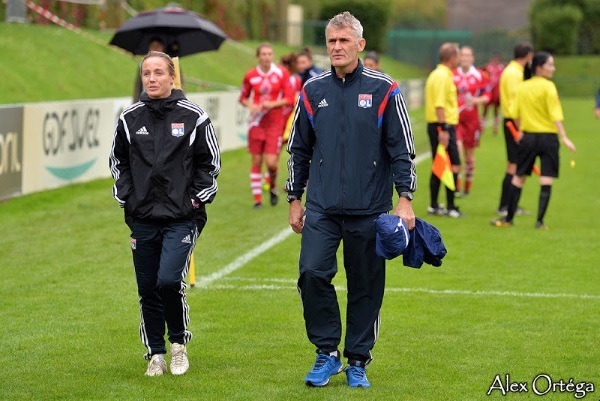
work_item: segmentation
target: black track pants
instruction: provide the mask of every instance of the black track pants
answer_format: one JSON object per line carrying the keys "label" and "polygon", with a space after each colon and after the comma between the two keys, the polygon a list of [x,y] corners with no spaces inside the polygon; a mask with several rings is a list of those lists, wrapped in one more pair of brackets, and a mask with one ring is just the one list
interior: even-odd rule
{"label": "black track pants", "polygon": [[318,349],[329,351],[337,349],[340,342],[342,329],[338,301],[332,281],[337,271],[336,251],[343,240],[344,265],[347,278],[347,308],[344,356],[349,359],[367,362],[371,359],[371,351],[377,338],[379,329],[379,315],[384,293],[385,279],[385,260],[375,254],[375,232],[374,219],[379,215],[355,216],[327,215],[306,209],[306,222],[302,232],[298,285],[304,310],[304,316],[308,338]]}
{"label": "black track pants", "polygon": [[192,334],[187,329],[189,321],[189,310],[186,300],[186,285],[183,279],[187,275],[191,256],[198,234],[196,224],[192,221],[158,223],[143,221],[133,221],[131,234],[133,260],[140,299],[141,320],[140,329],[140,337],[147,350],[146,359],[155,354],[162,354],[166,353],[164,336],[166,323],[170,343],[184,344],[191,340]]}

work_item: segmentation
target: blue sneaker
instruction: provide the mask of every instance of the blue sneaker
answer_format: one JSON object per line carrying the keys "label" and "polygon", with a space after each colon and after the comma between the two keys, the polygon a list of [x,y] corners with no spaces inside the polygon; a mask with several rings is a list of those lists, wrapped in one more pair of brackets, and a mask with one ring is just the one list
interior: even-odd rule
{"label": "blue sneaker", "polygon": [[351,361],[349,366],[345,369],[347,380],[348,385],[355,388],[357,387],[370,388],[370,383],[367,378],[366,373],[366,368],[359,362]]}
{"label": "blue sneaker", "polygon": [[306,385],[318,387],[325,386],[329,381],[330,376],[340,373],[342,370],[342,363],[339,358],[339,352],[336,351],[337,356],[328,354],[320,353],[317,354],[316,360],[312,369],[307,375],[305,379]]}

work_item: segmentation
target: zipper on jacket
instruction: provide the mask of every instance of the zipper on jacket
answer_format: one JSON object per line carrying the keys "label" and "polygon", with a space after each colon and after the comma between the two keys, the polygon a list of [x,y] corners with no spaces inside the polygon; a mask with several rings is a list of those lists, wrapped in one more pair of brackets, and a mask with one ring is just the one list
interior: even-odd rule
{"label": "zipper on jacket", "polygon": [[344,175],[344,129],[345,107],[345,103],[344,99],[345,99],[344,93],[345,87],[345,76],[342,80],[342,88],[341,105],[342,111],[341,115],[342,119],[340,132],[341,132],[340,144],[341,154],[340,163],[341,161],[340,170],[340,215],[342,212],[344,207],[343,196],[344,185],[343,181]]}

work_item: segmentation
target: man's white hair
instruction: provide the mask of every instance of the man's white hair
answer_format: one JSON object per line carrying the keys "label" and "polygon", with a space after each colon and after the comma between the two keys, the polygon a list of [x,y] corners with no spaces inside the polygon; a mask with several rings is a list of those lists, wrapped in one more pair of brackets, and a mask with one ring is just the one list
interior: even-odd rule
{"label": "man's white hair", "polygon": [[331,19],[329,21],[325,29],[325,34],[331,28],[340,29],[347,28],[351,28],[355,35],[357,40],[363,39],[363,28],[359,20],[347,11],[341,13],[336,15]]}

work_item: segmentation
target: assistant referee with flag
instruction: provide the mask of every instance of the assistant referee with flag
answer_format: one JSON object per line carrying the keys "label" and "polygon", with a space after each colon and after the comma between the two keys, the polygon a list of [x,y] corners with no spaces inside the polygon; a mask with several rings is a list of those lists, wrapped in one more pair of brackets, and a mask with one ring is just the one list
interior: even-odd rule
{"label": "assistant referee with flag", "polygon": [[[439,49],[439,58],[440,62],[427,78],[425,86],[425,108],[428,134],[430,141],[432,156],[432,160],[435,160],[438,143],[443,145],[448,152],[452,168],[454,183],[460,170],[460,157],[458,152],[455,128],[459,120],[459,113],[456,87],[454,83],[452,70],[458,66],[460,50],[457,43],[444,43]],[[453,218],[463,217],[454,203],[454,188],[446,187],[447,209],[443,209],[438,203],[438,197],[441,184],[440,180],[432,171],[430,179],[430,205],[428,209],[428,214],[435,215],[446,215]]]}

